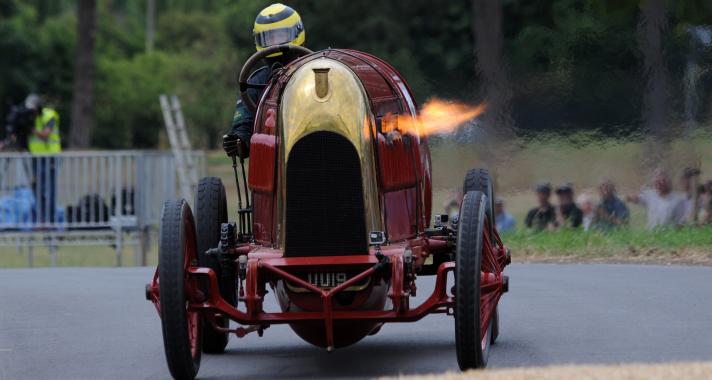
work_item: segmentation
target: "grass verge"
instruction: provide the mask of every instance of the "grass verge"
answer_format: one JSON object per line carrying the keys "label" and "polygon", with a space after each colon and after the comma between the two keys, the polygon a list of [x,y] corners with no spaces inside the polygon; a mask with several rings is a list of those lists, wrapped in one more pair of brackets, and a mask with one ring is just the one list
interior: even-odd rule
{"label": "grass verge", "polygon": [[514,262],[626,262],[637,263],[712,264],[712,227],[701,228],[662,229],[653,231],[632,229],[621,229],[608,232],[585,232],[578,230],[534,233],[529,231],[521,231],[503,236],[504,243],[511,248]]}

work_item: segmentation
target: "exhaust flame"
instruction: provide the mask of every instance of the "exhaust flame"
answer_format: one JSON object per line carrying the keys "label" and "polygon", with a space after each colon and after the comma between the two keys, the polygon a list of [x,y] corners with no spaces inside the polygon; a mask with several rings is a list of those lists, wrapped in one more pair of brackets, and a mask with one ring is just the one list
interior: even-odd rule
{"label": "exhaust flame", "polygon": [[408,133],[421,136],[420,137],[436,134],[445,134],[454,132],[464,123],[480,115],[484,112],[486,107],[484,103],[474,106],[461,103],[454,103],[434,98],[427,101],[422,108],[417,118],[414,118],[407,114],[403,115],[395,115],[389,114],[384,117],[382,123],[382,132],[387,133],[393,131],[398,131],[404,134]]}

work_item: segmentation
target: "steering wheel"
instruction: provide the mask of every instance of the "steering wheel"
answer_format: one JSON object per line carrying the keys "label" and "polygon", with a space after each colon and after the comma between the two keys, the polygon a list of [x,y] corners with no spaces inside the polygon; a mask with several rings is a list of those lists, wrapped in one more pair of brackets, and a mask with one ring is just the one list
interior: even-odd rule
{"label": "steering wheel", "polygon": [[257,106],[248,94],[248,89],[252,88],[257,89],[264,89],[268,84],[249,84],[248,79],[257,63],[268,56],[278,52],[280,52],[284,55],[291,53],[296,53],[297,58],[303,56],[313,53],[313,51],[302,46],[294,45],[284,44],[282,45],[276,45],[268,47],[255,53],[246,61],[241,70],[238,79],[239,88],[240,92],[240,96],[243,102],[252,113],[256,112]]}

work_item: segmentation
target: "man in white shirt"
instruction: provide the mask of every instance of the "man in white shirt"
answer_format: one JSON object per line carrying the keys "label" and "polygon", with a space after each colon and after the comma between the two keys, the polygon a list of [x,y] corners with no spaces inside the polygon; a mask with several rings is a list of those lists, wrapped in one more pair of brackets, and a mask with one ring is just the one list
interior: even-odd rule
{"label": "man in white shirt", "polygon": [[686,222],[686,198],[685,194],[672,191],[670,178],[663,170],[657,170],[653,178],[655,189],[644,189],[638,194],[632,195],[627,197],[629,201],[639,204],[645,208],[647,212],[647,229],[654,229],[660,227],[680,226]]}

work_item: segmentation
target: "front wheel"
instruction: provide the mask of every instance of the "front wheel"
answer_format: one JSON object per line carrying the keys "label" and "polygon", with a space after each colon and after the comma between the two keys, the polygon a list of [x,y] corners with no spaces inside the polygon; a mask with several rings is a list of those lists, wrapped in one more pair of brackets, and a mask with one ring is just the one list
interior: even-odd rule
{"label": "front wheel", "polygon": [[199,290],[199,282],[188,275],[188,268],[197,265],[196,231],[192,212],[185,200],[169,201],[164,204],[160,234],[158,277],[160,294],[160,310],[165,354],[170,373],[176,379],[192,379],[196,377],[200,365],[201,355],[201,317],[199,312],[188,310],[189,295]]}
{"label": "front wheel", "polygon": [[488,199],[481,191],[471,191],[465,194],[462,202],[459,216],[456,252],[455,285],[455,325],[456,349],[458,364],[461,370],[480,368],[486,367],[492,338],[492,321],[484,323],[481,306],[481,271],[486,203]]}

